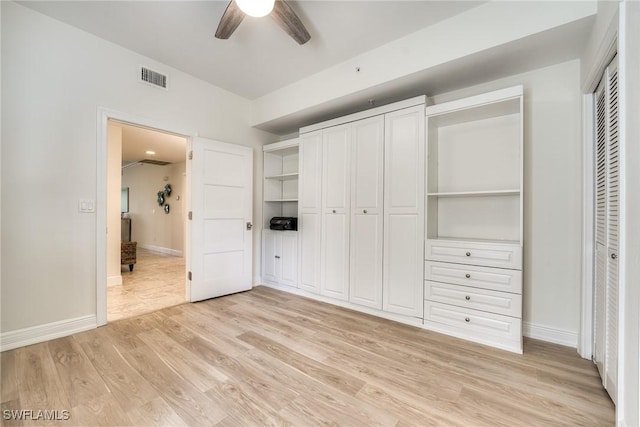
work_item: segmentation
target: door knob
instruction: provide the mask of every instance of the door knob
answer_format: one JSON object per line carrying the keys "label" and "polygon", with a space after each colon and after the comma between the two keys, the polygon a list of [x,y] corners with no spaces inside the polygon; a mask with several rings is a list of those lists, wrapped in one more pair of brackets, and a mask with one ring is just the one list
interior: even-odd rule
{"label": "door knob", "polygon": [[246,230],[252,230],[253,226],[254,225],[250,222],[247,222],[246,225]]}

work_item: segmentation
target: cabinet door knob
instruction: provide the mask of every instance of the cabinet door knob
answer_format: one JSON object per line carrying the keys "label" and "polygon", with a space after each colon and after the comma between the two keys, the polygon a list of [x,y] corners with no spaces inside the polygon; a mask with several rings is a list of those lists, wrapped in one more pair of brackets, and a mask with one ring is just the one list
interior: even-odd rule
{"label": "cabinet door knob", "polygon": [[617,260],[617,254],[613,253],[610,255],[611,259],[615,260],[616,258]]}
{"label": "cabinet door knob", "polygon": [[471,254],[470,252],[466,252],[466,256],[468,257],[472,255]]}
{"label": "cabinet door knob", "polygon": [[466,297],[465,295],[465,300],[469,301],[471,298],[471,297],[467,295]]}
{"label": "cabinet door knob", "polygon": [[465,322],[469,323],[467,322],[470,322],[470,318],[469,317],[465,317],[464,321],[465,319]]}
{"label": "cabinet door knob", "polygon": [[365,209],[364,211],[363,209],[363,213],[366,214],[369,212]]}
{"label": "cabinet door knob", "polygon": [[471,278],[471,276],[468,272],[465,276],[467,278]]}
{"label": "cabinet door knob", "polygon": [[335,215],[336,211],[335,209],[331,211],[333,212],[331,213],[334,213]]}

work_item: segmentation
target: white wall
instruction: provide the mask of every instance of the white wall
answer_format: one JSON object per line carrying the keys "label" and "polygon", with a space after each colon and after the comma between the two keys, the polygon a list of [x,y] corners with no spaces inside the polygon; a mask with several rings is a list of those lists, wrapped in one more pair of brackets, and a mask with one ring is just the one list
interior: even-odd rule
{"label": "white wall", "polygon": [[640,195],[638,191],[640,179],[640,23],[640,2],[628,1],[621,5],[620,64],[622,117],[624,146],[624,180],[622,189],[625,206],[624,212],[625,218],[624,251],[621,258],[624,270],[624,280],[621,284],[621,339],[619,371],[619,397],[617,418],[620,426],[640,426],[640,279],[640,220]]}
{"label": "white wall", "polygon": [[122,279],[120,266],[121,246],[121,224],[120,220],[121,206],[121,186],[122,144],[122,130],[121,126],[115,123],[108,123],[108,131],[107,150],[108,154],[107,165],[107,262],[107,285],[114,285],[122,284]]}
{"label": "white wall", "polygon": [[458,91],[440,95],[433,98],[436,103],[519,84],[524,84],[525,143],[524,162],[525,195],[524,200],[524,277],[523,320],[525,324],[525,333],[531,336],[541,336],[550,327],[553,332],[573,341],[578,338],[580,309],[582,188],[581,177],[581,114],[580,63],[578,59],[517,75]]}
{"label": "white wall", "polygon": [[[167,129],[183,130],[205,137],[254,147],[254,223],[260,224],[261,210],[262,142],[274,142],[278,137],[249,128],[249,101],[221,89],[12,2],[2,1],[1,27],[2,35],[2,197],[12,203],[3,203],[1,216],[2,274],[1,329],[3,333],[37,325],[96,314],[96,214],[78,213],[78,199],[97,199],[97,108],[103,107],[166,124]],[[142,64],[169,74],[170,90],[164,91],[137,82],[138,67]],[[260,227],[256,227],[254,234],[254,277],[259,274]]]}
{"label": "white wall", "polygon": [[[129,196],[130,202],[129,217],[131,218],[132,240],[137,242],[138,247],[170,253],[179,256],[183,254],[184,249],[185,217],[185,206],[186,162],[180,162],[174,164],[163,166],[145,164],[124,168],[122,176],[122,185],[129,188]],[[166,184],[171,184],[172,190],[170,197],[165,195],[165,204],[169,204],[170,210],[167,215],[157,201],[157,193],[162,190]]]}

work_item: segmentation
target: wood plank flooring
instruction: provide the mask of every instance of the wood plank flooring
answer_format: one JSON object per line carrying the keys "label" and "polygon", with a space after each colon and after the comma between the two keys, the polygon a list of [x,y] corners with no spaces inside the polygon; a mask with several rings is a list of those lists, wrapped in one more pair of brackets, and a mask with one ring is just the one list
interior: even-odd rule
{"label": "wood plank flooring", "polygon": [[102,328],[2,353],[2,409],[69,410],[69,421],[3,421],[7,425],[189,425],[246,426],[291,425],[405,426],[412,425],[481,426],[614,425],[614,406],[603,389],[594,364],[579,357],[573,349],[527,339],[523,355],[516,355],[263,287],[251,291],[193,304],[185,304],[110,323]]}
{"label": "wood plank flooring", "polygon": [[107,291],[107,318],[109,322],[152,312],[164,308],[185,303],[185,258],[158,253],[137,247],[137,261],[133,271],[129,271],[129,267],[125,265],[121,266],[122,285],[108,286]]}

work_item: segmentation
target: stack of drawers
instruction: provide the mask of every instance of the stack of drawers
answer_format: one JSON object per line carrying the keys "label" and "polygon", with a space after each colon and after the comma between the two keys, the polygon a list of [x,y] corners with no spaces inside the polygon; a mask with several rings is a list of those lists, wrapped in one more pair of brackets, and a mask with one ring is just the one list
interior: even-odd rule
{"label": "stack of drawers", "polygon": [[512,351],[522,353],[522,248],[518,244],[451,241],[438,239],[426,241],[425,256],[424,325],[429,329],[477,342]]}

